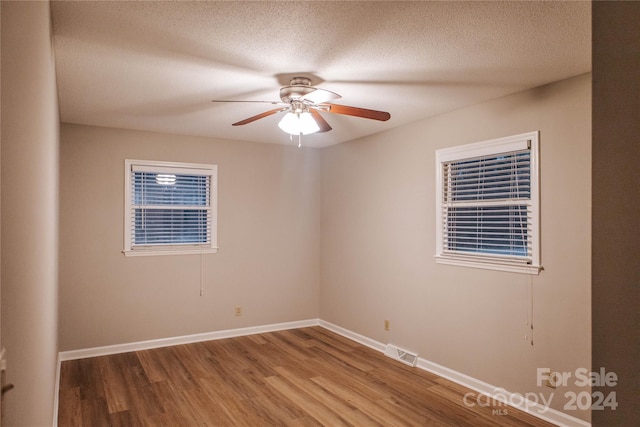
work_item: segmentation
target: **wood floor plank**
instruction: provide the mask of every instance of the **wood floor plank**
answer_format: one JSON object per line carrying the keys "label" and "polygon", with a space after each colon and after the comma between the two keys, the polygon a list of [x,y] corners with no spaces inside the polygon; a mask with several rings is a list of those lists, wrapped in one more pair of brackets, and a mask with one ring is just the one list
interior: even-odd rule
{"label": "wood floor plank", "polygon": [[323,377],[316,377],[311,380],[326,390],[341,399],[353,405],[368,416],[380,423],[390,426],[405,426],[403,420],[394,413],[390,412],[376,404],[374,399],[373,401],[364,395],[359,393],[356,389],[350,387],[343,382],[339,382]]}
{"label": "wood floor plank", "polygon": [[59,415],[59,425],[63,426],[74,427],[82,426],[83,422],[82,419],[82,406],[80,396],[80,391],[79,387],[71,387],[67,386],[68,387],[60,388],[59,399],[61,403]]}
{"label": "wood floor plank", "polygon": [[332,346],[333,347],[347,352],[362,347],[361,345],[353,341],[334,333],[322,328],[314,327],[309,328],[304,328],[303,331],[317,340]]}
{"label": "wood floor plank", "polygon": [[81,400],[82,412],[82,426],[101,427],[108,427],[111,425],[110,418],[110,414],[108,410],[107,401],[103,398],[99,398],[95,399],[91,399]]}
{"label": "wood floor plank", "polygon": [[151,384],[155,394],[162,404],[163,412],[159,414],[150,417],[144,420],[147,426],[173,426],[195,424],[196,417],[192,408],[183,394],[176,390],[169,381],[156,381]]}
{"label": "wood floor plank", "polygon": [[182,389],[195,388],[198,386],[196,381],[185,365],[191,362],[187,360],[183,361],[180,356],[179,351],[172,347],[167,347],[157,353],[159,361],[163,366],[168,375],[168,380],[175,384],[178,387]]}
{"label": "wood floor plank", "polygon": [[99,357],[94,359],[99,367],[99,371],[102,378],[102,390],[104,394],[108,409],[109,414],[125,411],[129,409],[129,403],[130,399],[128,387],[125,382],[124,374],[116,357]]}
{"label": "wood floor plank", "polygon": [[[336,379],[373,401],[388,397],[390,394],[390,389],[387,387],[383,387],[370,380],[375,376],[369,372],[363,372],[353,368],[349,365],[339,360],[328,358],[325,352],[321,357],[309,362],[311,366],[316,368],[318,372],[322,372],[321,378],[327,378]],[[328,365],[330,369],[325,368]]]}
{"label": "wood floor plank", "polygon": [[285,332],[280,331],[269,335],[265,338],[276,347],[285,352],[287,357],[289,360],[300,361],[306,360],[313,357],[315,355],[307,349],[307,346],[298,345],[299,341],[286,334]]}
{"label": "wood floor plank", "polygon": [[[271,419],[274,420],[274,425],[284,425],[288,426],[297,424],[298,420],[307,419],[309,415],[305,413],[304,410],[289,400],[278,394],[271,394],[268,396],[264,395],[247,402],[256,407],[258,413],[268,412],[267,419]],[[269,388],[265,381],[265,389]],[[310,424],[317,424],[317,422],[315,421]]]}
{"label": "wood floor plank", "polygon": [[267,342],[264,337],[267,334],[263,333],[259,333],[261,334],[256,334],[248,335],[245,337],[249,340],[254,342],[254,344],[261,345],[259,344],[264,344]]}
{"label": "wood floor plank", "polygon": [[242,370],[251,367],[250,351],[241,344],[242,340],[246,342],[245,337],[239,337],[236,339],[225,339],[220,341],[220,346],[223,350],[223,355],[222,360],[224,360],[226,365],[230,367],[230,368]]}
{"label": "wood floor plank", "polygon": [[248,350],[244,355],[244,357],[248,362],[248,368],[243,368],[243,372],[253,372],[257,376],[267,377],[275,375],[274,367],[280,366],[288,361],[287,354],[276,350],[274,345],[265,340],[262,344],[257,344],[251,340],[247,340]]}
{"label": "wood floor plank", "polygon": [[[487,419],[490,425],[495,417],[502,417],[501,424],[506,427],[510,427],[537,426],[536,419],[523,412],[507,406],[499,402],[489,398],[484,398],[480,400],[489,406],[481,406],[477,404],[473,406],[465,405],[470,410],[475,413],[479,417]],[[478,401],[476,399],[479,393],[470,391],[469,389],[445,379],[437,379],[438,385],[430,389],[431,391],[443,397],[447,400],[453,402],[463,405],[464,403],[465,394],[470,393],[471,399],[466,399],[473,403]],[[508,418],[500,414],[510,414]],[[544,421],[541,425],[547,425]]]}
{"label": "wood floor plank", "polygon": [[77,361],[79,366],[78,367],[77,372],[80,389],[80,397],[84,400],[105,398],[105,392],[101,382],[105,379],[100,369],[100,358],[92,358],[90,359],[81,359]]}
{"label": "wood floor plank", "polygon": [[431,387],[425,391],[421,399],[414,399],[409,402],[413,405],[418,405],[423,412],[429,412],[434,416],[448,424],[463,427],[492,427],[496,425],[496,419],[487,419],[474,411],[474,409],[458,402],[444,398]]}
{"label": "wood floor plank", "polygon": [[216,401],[211,399],[211,397],[205,390],[198,388],[190,388],[182,391],[185,404],[193,415],[192,420],[195,425],[210,426],[229,426],[234,425],[233,420],[222,406]]}
{"label": "wood floor plank", "polygon": [[292,330],[279,331],[286,335],[287,339],[294,341],[298,346],[303,347],[309,347],[313,345],[312,338],[309,334],[300,329],[290,329]]}
{"label": "wood floor plank", "polygon": [[[237,425],[240,420],[244,418],[243,410],[244,406],[240,403],[245,400],[245,392],[237,390],[237,386],[230,388],[230,382],[218,379],[214,377],[209,377],[200,380],[201,388],[209,397],[211,401],[214,401],[221,412],[233,423],[230,425]],[[233,381],[237,384],[237,380]]]}
{"label": "wood floor plank", "polygon": [[80,363],[77,361],[62,361],[60,368],[60,374],[59,387],[60,389],[69,388],[79,387],[81,382]]}
{"label": "wood floor plank", "polygon": [[431,413],[426,412],[407,404],[401,401],[394,396],[376,401],[376,404],[388,411],[394,413],[399,417],[409,426],[428,426],[443,427],[448,425],[437,417],[432,416]]}
{"label": "wood floor plank", "polygon": [[[359,355],[356,354],[350,349],[346,351],[338,348],[332,347],[330,344],[314,340],[314,348],[323,352],[341,361],[346,364],[362,371],[370,371],[376,367],[369,361]],[[317,352],[313,354],[317,356]]]}
{"label": "wood floor plank", "polygon": [[163,413],[164,409],[150,382],[141,366],[137,366],[123,370],[124,379],[129,389],[130,405],[130,412],[132,411],[140,417],[144,419]]}
{"label": "wood floor plank", "polygon": [[144,427],[144,425],[137,415],[134,412],[133,414],[129,411],[124,411],[110,414],[109,418],[111,427]]}
{"label": "wood floor plank", "polygon": [[334,412],[338,414],[347,422],[355,426],[365,425],[370,426],[377,426],[381,424],[360,411],[358,411],[357,407],[333,395],[318,385],[310,378],[305,375],[300,375],[300,371],[295,372],[290,368],[281,367],[277,369],[279,375],[301,390],[311,396],[320,403]]}
{"label": "wood floor plank", "polygon": [[349,426],[350,424],[340,416],[298,388],[278,376],[266,378],[267,383],[275,390],[304,410],[310,416],[318,421],[321,425],[328,426]]}
{"label": "wood floor plank", "polygon": [[428,372],[399,363],[374,350],[320,327],[304,328],[63,362],[60,373],[58,422],[61,427],[99,427],[104,426],[179,427],[281,426],[285,427],[344,426],[371,427],[379,426],[546,427],[551,424],[509,407],[499,415],[492,407],[467,406],[463,398],[470,390]]}
{"label": "wood floor plank", "polygon": [[141,351],[136,352],[136,353],[145,372],[150,381],[155,382],[161,382],[169,379],[169,375],[166,370],[164,365],[162,364],[158,355],[161,350],[159,349],[151,349],[153,350]]}
{"label": "wood floor plank", "polygon": [[232,368],[224,363],[219,363],[208,376],[199,380],[201,385],[205,379],[207,383],[214,384],[220,389],[224,390],[225,397],[241,400],[253,398],[257,397],[262,393],[261,388],[264,383],[253,382],[251,377],[244,374],[247,370],[243,369]]}

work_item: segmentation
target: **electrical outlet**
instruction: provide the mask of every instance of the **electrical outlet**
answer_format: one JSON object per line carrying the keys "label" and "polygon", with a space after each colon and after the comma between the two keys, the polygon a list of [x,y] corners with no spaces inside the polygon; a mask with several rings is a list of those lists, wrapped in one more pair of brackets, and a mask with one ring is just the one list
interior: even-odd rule
{"label": "electrical outlet", "polygon": [[384,327],[385,331],[389,331],[390,329],[390,322],[389,320],[385,320],[384,323]]}
{"label": "electrical outlet", "polygon": [[559,378],[559,374],[557,372],[549,371],[542,374],[546,376],[545,385],[546,386],[550,388],[555,389],[556,389],[558,384],[557,383],[557,379]]}
{"label": "electrical outlet", "polygon": [[242,314],[242,307],[240,306],[236,306],[235,309],[235,316],[241,316]]}

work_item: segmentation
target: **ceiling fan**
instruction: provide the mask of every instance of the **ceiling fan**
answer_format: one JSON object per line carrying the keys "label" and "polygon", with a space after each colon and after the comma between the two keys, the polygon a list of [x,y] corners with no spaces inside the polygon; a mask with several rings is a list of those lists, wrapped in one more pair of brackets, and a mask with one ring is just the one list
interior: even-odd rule
{"label": "ceiling fan", "polygon": [[259,103],[270,103],[278,107],[232,124],[232,126],[239,126],[248,124],[260,119],[282,112],[287,112],[278,125],[282,130],[292,135],[304,135],[317,132],[327,132],[332,129],[328,122],[322,117],[321,112],[353,116],[382,121],[387,121],[391,117],[388,112],[334,104],[330,102],[342,97],[338,94],[328,90],[312,86],[309,77],[294,77],[288,85],[280,88],[280,101],[249,101],[215,100],[211,102],[236,102]]}

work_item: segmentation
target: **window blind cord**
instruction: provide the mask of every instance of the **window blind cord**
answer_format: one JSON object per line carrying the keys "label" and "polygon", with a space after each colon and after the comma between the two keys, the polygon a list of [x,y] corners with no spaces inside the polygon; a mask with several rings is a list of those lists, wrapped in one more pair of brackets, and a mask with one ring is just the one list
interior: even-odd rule
{"label": "window blind cord", "polygon": [[[523,225],[528,223],[528,221],[523,221],[522,209],[517,210],[518,223],[521,226],[517,228],[520,232],[520,236],[521,240],[525,246],[526,256],[531,256],[528,242],[528,238],[525,232]],[[519,201],[521,197],[520,193],[521,185],[519,181],[518,167],[517,156],[517,152],[514,152],[512,158],[513,166],[512,166],[514,170],[513,175],[515,175],[515,198]]]}
{"label": "window blind cord", "polygon": [[[511,155],[509,185],[509,191],[511,200],[517,199],[518,195],[517,178],[517,164],[515,156],[512,152]],[[509,249],[512,254],[514,250],[514,242],[515,234],[514,230],[511,226],[509,232]],[[512,225],[515,221],[516,212],[514,208],[511,204],[509,207],[509,220]]]}
{"label": "window blind cord", "polygon": [[204,260],[204,255],[202,251],[200,251],[200,283],[199,296],[202,297],[204,293],[204,269],[203,264],[204,266],[203,258]]}
{"label": "window blind cord", "polygon": [[[141,212],[141,222],[142,230],[146,238],[146,217],[147,211],[146,213],[146,208],[143,208]],[[146,206],[146,200],[145,187],[144,184],[141,188],[141,200],[140,204],[144,206],[145,204]],[[145,176],[143,173],[142,178],[143,182],[145,180]]]}
{"label": "window blind cord", "polygon": [[[202,297],[204,293],[204,254],[201,245],[200,254],[200,283],[199,296]],[[204,213],[200,210],[199,215],[202,219]],[[202,230],[200,226],[200,234],[202,234]],[[202,224],[202,220],[200,220],[199,224]],[[205,232],[206,234],[206,229]]]}
{"label": "window blind cord", "polygon": [[528,279],[529,303],[529,310],[528,319],[530,343],[531,346],[534,346],[534,327],[533,323],[534,309],[533,284],[533,276],[529,276]]}
{"label": "window blind cord", "polygon": [[[479,166],[480,171],[478,175],[478,183],[476,187],[476,194],[475,196],[477,200],[481,199],[481,195],[484,189],[484,176],[485,168],[484,159],[481,159]],[[481,218],[478,222],[478,231],[475,235],[475,251],[481,251],[480,242],[480,235],[482,234],[483,226],[483,221]]]}

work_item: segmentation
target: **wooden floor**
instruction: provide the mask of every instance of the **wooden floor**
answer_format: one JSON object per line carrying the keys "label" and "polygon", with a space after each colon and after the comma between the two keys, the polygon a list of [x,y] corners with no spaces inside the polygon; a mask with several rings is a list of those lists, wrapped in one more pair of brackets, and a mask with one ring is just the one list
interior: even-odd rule
{"label": "wooden floor", "polygon": [[[502,406],[472,407],[464,404],[463,397],[469,390],[418,368],[411,368],[384,356],[380,353],[319,327],[299,329],[62,362],[59,402],[59,426],[304,426],[549,426],[549,424],[509,407]],[[466,402],[476,402],[474,397]]]}

